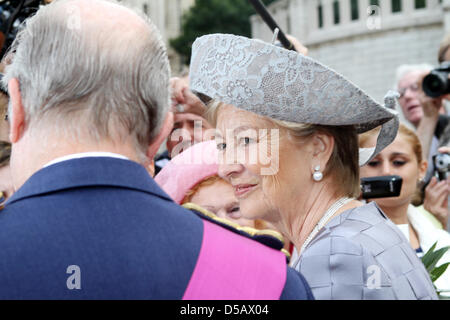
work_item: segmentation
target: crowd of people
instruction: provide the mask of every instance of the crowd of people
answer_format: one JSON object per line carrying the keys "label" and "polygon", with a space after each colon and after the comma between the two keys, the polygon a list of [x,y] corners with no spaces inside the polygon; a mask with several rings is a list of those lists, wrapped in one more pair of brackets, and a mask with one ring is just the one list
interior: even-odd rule
{"label": "crowd of people", "polygon": [[[59,0],[45,6],[28,19],[1,64],[3,91],[0,95],[2,107],[0,180],[4,196],[0,216],[0,299],[270,299],[357,299],[436,299],[450,296],[450,271],[444,268],[450,261],[450,250],[442,254],[429,271],[420,259],[450,245],[448,204],[450,177],[436,174],[435,155],[450,155],[447,136],[450,129],[446,97],[428,98],[421,88],[423,79],[433,68],[427,65],[400,65],[394,89],[386,94],[383,106],[337,72],[308,56],[308,49],[290,35],[296,51],[283,49],[281,45],[229,34],[203,35],[193,43],[190,71],[172,78],[165,47],[158,29],[146,17],[112,0]],[[400,195],[362,200],[360,177],[400,176],[402,183]],[[450,38],[445,38],[439,52],[439,63],[447,60]],[[67,22],[77,13],[80,23],[75,27]],[[163,144],[166,150],[157,155]]]}

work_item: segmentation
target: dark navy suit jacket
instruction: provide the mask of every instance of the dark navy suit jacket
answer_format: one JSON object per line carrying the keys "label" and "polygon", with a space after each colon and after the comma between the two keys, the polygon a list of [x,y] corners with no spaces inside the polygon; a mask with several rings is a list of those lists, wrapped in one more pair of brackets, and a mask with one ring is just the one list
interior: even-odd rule
{"label": "dark navy suit jacket", "polygon": [[[68,160],[48,166],[35,173],[8,201],[6,207],[0,213],[0,299],[181,299],[194,269],[201,246],[203,227],[201,218],[175,204],[157,185],[142,166],[132,161],[103,157]],[[286,299],[303,299],[312,298],[310,290],[302,276],[288,267],[286,283],[281,298]],[[75,285],[77,273],[80,277],[81,288],[69,289],[68,282]],[[76,266],[80,272],[75,272],[68,266]]]}

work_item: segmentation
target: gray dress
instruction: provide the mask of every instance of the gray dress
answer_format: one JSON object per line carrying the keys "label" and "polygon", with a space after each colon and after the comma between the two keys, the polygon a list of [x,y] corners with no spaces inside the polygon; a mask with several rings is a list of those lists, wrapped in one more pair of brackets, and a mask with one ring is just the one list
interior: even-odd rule
{"label": "gray dress", "polygon": [[297,271],[301,272],[308,282],[316,299],[437,299],[436,292],[425,268],[408,242],[398,229],[384,214],[374,202],[360,207],[348,210],[329,221],[319,232],[305,249],[295,267]]}

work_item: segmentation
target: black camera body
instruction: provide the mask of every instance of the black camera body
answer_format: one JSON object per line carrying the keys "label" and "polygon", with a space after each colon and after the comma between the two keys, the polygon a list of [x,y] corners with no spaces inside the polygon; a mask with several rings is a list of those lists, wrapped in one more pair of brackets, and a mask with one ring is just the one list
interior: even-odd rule
{"label": "black camera body", "polygon": [[450,81],[449,77],[450,69],[450,60],[442,63],[439,67],[431,71],[424,79],[422,85],[423,90],[427,96],[435,98],[439,97],[446,94],[450,93]]}
{"label": "black camera body", "polygon": [[397,197],[401,194],[402,178],[399,176],[394,175],[392,176],[383,176],[362,178],[360,179],[361,183],[362,199],[373,199],[378,198]]}
{"label": "black camera body", "polygon": [[447,179],[447,176],[450,169],[450,154],[444,153],[439,153],[433,156],[434,171],[439,180],[442,181]]}

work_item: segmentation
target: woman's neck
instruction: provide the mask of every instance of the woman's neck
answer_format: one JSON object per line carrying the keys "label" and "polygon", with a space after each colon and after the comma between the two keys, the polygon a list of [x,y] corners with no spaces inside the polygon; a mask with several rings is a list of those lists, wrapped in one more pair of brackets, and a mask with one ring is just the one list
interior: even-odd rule
{"label": "woman's neck", "polygon": [[390,220],[392,220],[394,224],[408,224],[407,210],[408,210],[409,203],[405,203],[397,206],[384,206],[380,205],[380,207],[384,213],[388,216]]}
{"label": "woman's neck", "polygon": [[[289,208],[285,208],[280,216],[280,221],[274,224],[294,245],[299,250],[305,242],[308,237],[329,208],[342,197],[333,192],[332,193],[325,183],[322,188],[316,192],[311,192],[303,203],[299,206],[298,204]],[[356,207],[355,203],[348,203],[337,211],[329,220],[346,210],[352,207]],[[305,208],[304,212],[300,212],[299,208]]]}
{"label": "woman's neck", "polygon": [[409,241],[411,246],[415,249],[420,248],[420,240],[417,232],[409,222],[407,212],[408,212],[409,202],[396,206],[379,206],[382,210],[389,218],[393,223],[397,225],[408,224],[409,226],[408,230],[409,234]]}

